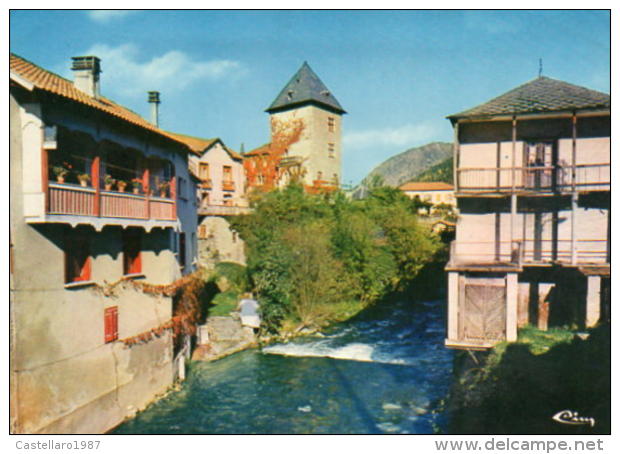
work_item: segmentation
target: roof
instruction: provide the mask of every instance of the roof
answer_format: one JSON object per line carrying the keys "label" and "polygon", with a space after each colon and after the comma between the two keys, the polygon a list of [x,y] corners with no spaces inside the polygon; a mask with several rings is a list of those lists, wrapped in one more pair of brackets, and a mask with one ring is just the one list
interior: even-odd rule
{"label": "roof", "polygon": [[72,82],[56,74],[46,70],[21,57],[10,53],[10,68],[11,78],[30,90],[35,89],[50,93],[95,109],[142,128],[183,144],[171,134],[160,129],[134,112],[104,97],[94,98],[76,88]]}
{"label": "roof", "polygon": [[212,139],[196,137],[182,134],[169,132],[169,134],[173,136],[178,140],[186,144],[194,154],[200,156],[217,143],[221,144],[223,149],[225,149],[234,160],[242,160],[243,158],[240,154],[225,145],[220,138],[212,138]]}
{"label": "roof", "polygon": [[443,182],[410,182],[402,185],[399,189],[403,191],[451,191],[455,188],[450,184]]}
{"label": "roof", "polygon": [[302,66],[286,85],[266,111],[271,113],[289,108],[307,104],[315,104],[340,114],[346,113],[334,96],[305,61]]}
{"label": "roof", "polygon": [[610,108],[610,95],[565,82],[541,76],[487,102],[473,108],[447,117],[452,120],[463,118],[482,117],[513,114],[536,113],[579,110],[583,109]]}
{"label": "roof", "polygon": [[271,143],[267,143],[248,152],[244,154],[244,157],[250,157],[264,155],[269,154],[271,151]]}

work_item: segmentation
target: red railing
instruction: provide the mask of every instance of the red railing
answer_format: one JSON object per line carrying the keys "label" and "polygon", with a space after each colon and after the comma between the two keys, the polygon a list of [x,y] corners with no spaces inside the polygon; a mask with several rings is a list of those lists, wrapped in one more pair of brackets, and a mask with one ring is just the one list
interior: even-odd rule
{"label": "red railing", "polygon": [[176,204],[174,199],[162,198],[121,192],[105,191],[98,192],[92,188],[73,185],[48,182],[48,214],[56,214],[141,219],[176,220]]}

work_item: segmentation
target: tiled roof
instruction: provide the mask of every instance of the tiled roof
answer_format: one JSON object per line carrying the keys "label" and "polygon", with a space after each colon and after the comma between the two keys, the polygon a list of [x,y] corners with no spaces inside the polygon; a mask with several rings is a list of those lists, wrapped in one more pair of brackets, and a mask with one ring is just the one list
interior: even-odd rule
{"label": "tiled roof", "polygon": [[179,142],[173,135],[158,128],[134,112],[104,97],[94,98],[76,88],[72,82],[64,78],[42,68],[23,58],[11,53],[10,56],[10,71],[16,74],[33,85],[35,89],[54,94],[98,110],[158,134],[172,140]]}
{"label": "tiled roof", "polygon": [[341,114],[345,112],[337,100],[310,67],[306,61],[298,71],[286,85],[266,111],[270,113],[291,107],[307,104],[318,104],[336,112]]}
{"label": "tiled roof", "polygon": [[250,151],[245,153],[243,157],[250,157],[269,154],[271,151],[271,143],[267,143]]}
{"label": "tiled roof", "polygon": [[399,190],[406,191],[439,191],[454,190],[453,186],[447,183],[443,182],[411,182],[401,185]]}
{"label": "tiled roof", "polygon": [[202,138],[169,132],[173,136],[178,140],[186,144],[194,154],[201,156],[206,151],[214,145],[219,142],[222,146],[230,155],[234,160],[242,160],[242,156],[238,153],[228,147],[222,142],[220,138],[206,139],[208,138]]}
{"label": "tiled roof", "polygon": [[541,76],[487,102],[476,107],[447,117],[454,120],[461,118],[482,117],[499,115],[567,111],[597,108],[610,108],[610,95],[550,78]]}

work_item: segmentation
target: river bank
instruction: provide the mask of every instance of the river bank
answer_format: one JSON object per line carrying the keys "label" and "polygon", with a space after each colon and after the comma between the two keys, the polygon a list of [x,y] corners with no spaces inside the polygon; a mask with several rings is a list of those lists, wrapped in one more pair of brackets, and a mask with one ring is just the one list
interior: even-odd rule
{"label": "river bank", "polygon": [[[455,356],[454,371],[454,382],[444,406],[449,416],[448,433],[460,434],[608,434],[610,430],[611,379],[610,326],[604,325],[579,335],[563,330],[539,331],[533,328],[526,328],[520,335],[519,342],[511,344],[502,343],[489,352],[470,354],[461,351]],[[593,418],[593,425],[588,423],[576,425],[556,422],[552,417],[565,410],[586,418]]]}

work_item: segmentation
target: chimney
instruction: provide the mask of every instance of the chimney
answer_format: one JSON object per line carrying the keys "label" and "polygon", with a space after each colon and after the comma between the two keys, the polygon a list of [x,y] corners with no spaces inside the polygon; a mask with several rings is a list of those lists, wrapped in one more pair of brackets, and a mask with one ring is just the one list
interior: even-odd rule
{"label": "chimney", "polygon": [[159,112],[160,96],[160,92],[156,91],[148,91],[148,101],[151,106],[151,122],[157,127],[159,127]]}
{"label": "chimney", "polygon": [[100,89],[99,76],[101,72],[100,59],[95,56],[81,56],[79,57],[72,57],[73,63],[72,68],[74,75],[74,86],[81,91],[95,98],[100,98]]}

